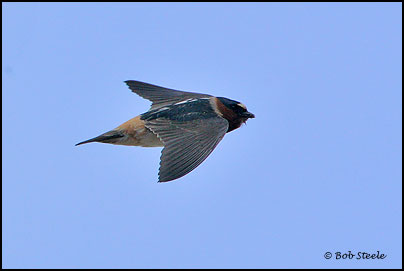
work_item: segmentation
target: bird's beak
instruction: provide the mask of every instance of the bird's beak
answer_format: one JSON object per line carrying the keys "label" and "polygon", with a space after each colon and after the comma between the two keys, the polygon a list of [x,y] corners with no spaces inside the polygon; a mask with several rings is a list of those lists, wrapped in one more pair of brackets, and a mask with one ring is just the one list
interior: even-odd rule
{"label": "bird's beak", "polygon": [[249,112],[243,112],[241,116],[245,118],[255,118],[255,115]]}

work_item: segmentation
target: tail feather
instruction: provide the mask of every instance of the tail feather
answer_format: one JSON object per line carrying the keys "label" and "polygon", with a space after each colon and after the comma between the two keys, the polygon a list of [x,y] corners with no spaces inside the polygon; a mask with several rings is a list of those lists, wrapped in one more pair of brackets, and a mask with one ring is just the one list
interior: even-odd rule
{"label": "tail feather", "polygon": [[116,143],[120,137],[121,138],[125,136],[124,135],[122,132],[114,130],[112,130],[101,135],[93,138],[76,144],[75,146],[93,142],[108,143]]}

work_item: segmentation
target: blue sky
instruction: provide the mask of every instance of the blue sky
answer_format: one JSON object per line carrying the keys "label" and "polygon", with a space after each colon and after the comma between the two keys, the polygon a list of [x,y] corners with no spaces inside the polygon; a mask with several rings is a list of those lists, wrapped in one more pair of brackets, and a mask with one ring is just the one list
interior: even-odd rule
{"label": "blue sky", "polygon": [[[401,268],[402,262],[402,3],[305,3],[3,3],[2,117],[3,197],[2,247],[3,268],[344,268]],[[135,116],[148,110],[150,103],[132,93],[122,81],[129,79],[143,81],[176,89],[212,94],[242,101],[257,117],[241,128],[228,134],[203,164],[181,179],[167,183],[156,183],[161,149],[92,144],[75,147],[76,143],[107,131]],[[386,259],[364,260],[336,260],[334,253],[349,252],[386,253]],[[333,259],[324,259],[325,252],[333,253]]]}

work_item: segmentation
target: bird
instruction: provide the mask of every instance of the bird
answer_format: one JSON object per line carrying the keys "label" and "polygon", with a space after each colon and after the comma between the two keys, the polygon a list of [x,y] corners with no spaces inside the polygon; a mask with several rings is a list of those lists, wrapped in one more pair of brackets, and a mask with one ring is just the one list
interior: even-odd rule
{"label": "bird", "polygon": [[243,103],[223,97],[216,97],[212,95],[175,90],[135,80],[124,81],[132,92],[152,102],[150,110],[129,120],[112,130],[90,139],[76,144],[76,146],[92,142],[108,143],[118,145],[149,147],[163,147],[161,154],[158,182],[166,182],[175,180],[189,173],[202,163],[211,153],[226,134],[238,128],[250,118],[255,118],[254,114],[249,112]]}

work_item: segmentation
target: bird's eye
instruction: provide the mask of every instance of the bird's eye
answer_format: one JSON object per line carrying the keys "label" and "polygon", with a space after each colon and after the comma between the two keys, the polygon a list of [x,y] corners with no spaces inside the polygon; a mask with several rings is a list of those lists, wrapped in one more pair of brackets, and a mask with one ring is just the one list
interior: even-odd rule
{"label": "bird's eye", "polygon": [[243,112],[247,112],[246,108],[241,106],[237,106],[239,111]]}
{"label": "bird's eye", "polygon": [[242,103],[238,103],[237,105],[241,110],[243,112],[247,112],[246,106],[243,104]]}
{"label": "bird's eye", "polygon": [[232,110],[234,110],[236,112],[244,112],[245,110],[244,108],[239,106],[238,104],[235,104],[231,106]]}

